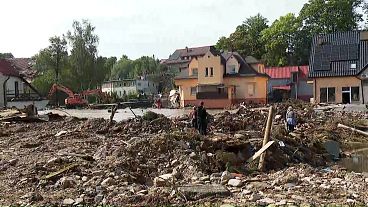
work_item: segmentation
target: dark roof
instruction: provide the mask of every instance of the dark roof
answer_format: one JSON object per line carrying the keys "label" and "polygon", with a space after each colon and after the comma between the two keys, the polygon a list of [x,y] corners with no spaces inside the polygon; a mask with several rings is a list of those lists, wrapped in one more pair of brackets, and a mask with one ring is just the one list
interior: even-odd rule
{"label": "dark roof", "polygon": [[243,76],[267,76],[268,78],[268,75],[260,73],[259,73],[254,69],[243,59],[239,53],[235,52],[225,52],[221,54],[222,58],[225,60],[225,64],[223,65],[226,65],[226,61],[232,56],[234,56],[240,64],[239,72],[234,74],[225,74],[226,77]]}
{"label": "dark roof", "polygon": [[246,58],[245,56],[245,60],[248,64],[252,64],[261,63],[261,61],[252,56],[247,56]]}
{"label": "dark roof", "polygon": [[173,64],[189,62],[190,60],[184,58],[190,57],[194,57],[203,56],[209,51],[215,55],[218,55],[219,53],[215,48],[214,46],[204,46],[202,47],[196,47],[190,48],[178,49],[163,63],[168,64]]}
{"label": "dark roof", "polygon": [[0,59],[0,73],[7,76],[13,76],[20,77],[20,74],[18,72],[12,64],[11,62],[5,59]]}
{"label": "dark roof", "polygon": [[309,77],[322,77],[345,76],[356,76],[368,63],[368,39],[361,38],[361,31],[350,31],[348,32],[340,32],[331,34],[317,35],[313,38],[311,52],[310,60]]}
{"label": "dark roof", "polygon": [[33,67],[34,65],[34,63],[31,58],[10,58],[12,59],[8,59],[15,67],[19,73],[20,74],[27,80],[29,81],[33,80],[36,76],[37,74],[37,70]]}

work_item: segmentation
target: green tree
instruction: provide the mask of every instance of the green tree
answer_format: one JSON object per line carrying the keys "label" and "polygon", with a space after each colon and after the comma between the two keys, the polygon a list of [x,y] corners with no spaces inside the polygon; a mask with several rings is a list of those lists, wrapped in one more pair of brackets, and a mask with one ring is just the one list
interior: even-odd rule
{"label": "green tree", "polygon": [[117,62],[113,67],[111,71],[111,79],[118,79],[131,78],[134,76],[133,71],[133,61],[129,59],[126,55],[123,55]]}
{"label": "green tree", "polygon": [[255,15],[257,16],[252,16],[246,19],[241,25],[237,26],[236,30],[227,38],[225,37],[221,37],[216,44],[216,48],[222,50],[230,50],[236,51],[243,56],[251,55],[259,59],[261,58],[264,53],[264,43],[261,38],[261,33],[264,29],[268,28],[268,20],[260,14]]}
{"label": "green tree", "polygon": [[303,26],[305,30],[311,32],[312,34],[329,33],[341,31],[347,31],[356,29],[359,27],[359,23],[363,21],[362,14],[357,11],[364,6],[364,0],[309,0],[309,2],[305,4],[300,12],[300,17],[303,21]]}
{"label": "green tree", "polygon": [[262,32],[262,39],[265,43],[266,51],[264,58],[266,61],[267,65],[274,66],[283,66],[295,62],[293,59],[293,55],[295,51],[296,42],[296,38],[298,33],[301,26],[301,22],[294,14],[290,13],[281,17],[277,20],[275,20],[271,26]]}
{"label": "green tree", "polygon": [[13,54],[11,53],[0,53],[0,59],[10,58],[14,58]]}
{"label": "green tree", "polygon": [[72,48],[71,51],[70,62],[72,70],[74,81],[78,83],[78,89],[83,90],[96,87],[98,84],[98,79],[99,69],[97,66],[97,54],[98,36],[94,33],[95,27],[90,24],[87,20],[83,20],[82,23],[77,21],[73,21],[73,31],[68,31],[67,36],[70,44]]}

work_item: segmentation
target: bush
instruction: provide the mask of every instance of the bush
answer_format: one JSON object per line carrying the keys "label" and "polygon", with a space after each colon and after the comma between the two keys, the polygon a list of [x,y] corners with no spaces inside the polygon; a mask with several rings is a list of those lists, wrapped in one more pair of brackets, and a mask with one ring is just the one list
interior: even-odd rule
{"label": "bush", "polygon": [[151,121],[156,119],[160,117],[160,115],[156,113],[151,111],[147,111],[143,116],[142,118],[147,121]]}

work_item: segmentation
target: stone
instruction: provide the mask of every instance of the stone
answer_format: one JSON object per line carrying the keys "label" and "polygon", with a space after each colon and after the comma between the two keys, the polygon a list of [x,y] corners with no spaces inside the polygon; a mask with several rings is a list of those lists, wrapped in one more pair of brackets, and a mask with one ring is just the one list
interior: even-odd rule
{"label": "stone", "polygon": [[140,190],[142,191],[138,191],[137,194],[145,195],[148,194],[148,190]]}
{"label": "stone", "polygon": [[196,153],[195,152],[191,152],[189,155],[190,158],[194,158],[196,155]]}
{"label": "stone", "polygon": [[171,165],[174,166],[178,164],[180,162],[176,159],[175,159],[171,161]]}
{"label": "stone", "polygon": [[323,184],[320,185],[320,188],[326,189],[330,189],[332,187],[329,185],[327,185],[323,183]]}
{"label": "stone", "polygon": [[282,200],[280,201],[275,203],[276,206],[283,206],[287,204],[287,201],[286,200]]}
{"label": "stone", "polygon": [[276,121],[281,119],[282,117],[282,115],[278,114],[276,116],[275,114],[275,119]]}
{"label": "stone", "polygon": [[291,195],[291,198],[295,200],[303,201],[306,199],[304,197],[297,195]]}
{"label": "stone", "polygon": [[264,198],[257,201],[257,203],[259,203],[261,205],[268,205],[276,203],[274,202],[276,201],[270,198]]}
{"label": "stone", "polygon": [[353,199],[347,199],[347,201],[345,202],[349,203],[353,203],[357,202]]}
{"label": "stone", "polygon": [[63,205],[72,205],[75,201],[72,199],[68,198],[63,200]]}
{"label": "stone", "polygon": [[213,184],[211,185],[190,185],[182,186],[178,187],[178,191],[180,192],[188,198],[193,199],[198,199],[211,196],[228,196],[230,195],[230,191],[225,187],[223,185]]}
{"label": "stone", "polygon": [[228,185],[231,186],[236,187],[240,187],[244,184],[243,183],[241,180],[237,179],[231,179],[228,181]]}
{"label": "stone", "polygon": [[226,183],[231,179],[235,177],[230,173],[231,172],[226,171],[224,171],[221,176],[221,183]]}
{"label": "stone", "polygon": [[110,186],[115,184],[115,180],[113,178],[109,177],[110,178],[106,178],[106,179],[102,181],[101,186],[106,187]]}
{"label": "stone", "polygon": [[236,207],[234,205],[228,204],[223,204],[219,207]]}
{"label": "stone", "polygon": [[97,194],[99,195],[96,195],[94,199],[95,203],[101,203],[103,201],[104,197],[102,194]]}
{"label": "stone", "polygon": [[243,195],[248,195],[252,194],[252,191],[248,190],[244,190],[240,193]]}
{"label": "stone", "polygon": [[76,205],[80,204],[84,201],[83,197],[80,197],[76,199],[74,203]]}
{"label": "stone", "polygon": [[210,176],[207,175],[207,176],[200,177],[199,180],[202,181],[209,181],[210,180]]}
{"label": "stone", "polygon": [[8,161],[11,166],[15,166],[17,164],[18,160],[17,158],[13,159],[12,159]]}
{"label": "stone", "polygon": [[261,195],[257,193],[254,193],[250,196],[249,201],[254,202],[259,200],[263,197]]}
{"label": "stone", "polygon": [[234,138],[239,139],[244,139],[245,137],[245,135],[241,134],[236,134],[235,133]]}
{"label": "stone", "polygon": [[71,188],[73,188],[74,187],[76,183],[73,178],[69,177],[63,177],[61,178],[57,181],[55,185],[56,187],[60,187],[64,189]]}
{"label": "stone", "polygon": [[59,164],[63,162],[63,160],[59,157],[57,158],[53,158],[47,161],[47,164],[46,162],[45,167],[51,167],[57,165],[55,164]]}
{"label": "stone", "polygon": [[87,176],[83,176],[82,179],[83,183],[84,182],[88,181],[88,177]]}
{"label": "stone", "polygon": [[163,187],[171,185],[173,182],[174,178],[172,174],[165,174],[154,178],[153,182],[156,187]]}

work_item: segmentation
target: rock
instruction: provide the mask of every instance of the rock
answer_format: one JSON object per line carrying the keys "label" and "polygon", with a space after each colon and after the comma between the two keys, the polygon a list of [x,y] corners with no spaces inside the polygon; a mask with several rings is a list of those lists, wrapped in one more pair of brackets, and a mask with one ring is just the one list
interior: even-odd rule
{"label": "rock", "polygon": [[57,165],[55,164],[59,164],[63,162],[63,160],[59,157],[57,158],[53,158],[47,161],[47,164],[46,162],[45,167],[51,167]]}
{"label": "rock", "polygon": [[282,117],[282,115],[278,114],[279,115],[275,115],[275,120],[277,121],[281,119]]}
{"label": "rock", "polygon": [[70,188],[74,187],[76,183],[73,178],[69,177],[63,177],[61,178],[57,181],[55,185],[56,187],[60,187],[64,189]]}
{"label": "rock", "polygon": [[101,146],[96,152],[93,156],[94,159],[97,160],[103,159],[106,158],[107,151],[107,147],[105,146]]}
{"label": "rock", "polygon": [[241,134],[236,134],[235,133],[234,138],[238,139],[242,139],[245,138],[245,135]]}
{"label": "rock", "polygon": [[212,185],[192,185],[182,186],[178,187],[178,191],[182,193],[184,195],[189,199],[198,199],[211,196],[228,196],[230,195],[230,191],[228,189],[221,185],[214,184]]}
{"label": "rock", "polygon": [[226,171],[224,171],[221,176],[221,183],[226,183],[231,179],[235,177],[230,173],[231,172]]}
{"label": "rock", "polygon": [[80,197],[76,199],[74,203],[76,205],[80,204],[84,201],[83,197]]}
{"label": "rock", "polygon": [[68,198],[63,200],[63,205],[72,205],[75,201],[72,199]]}
{"label": "rock", "polygon": [[228,185],[231,186],[236,187],[240,187],[244,184],[243,183],[241,180],[237,179],[231,179],[228,181]]}
{"label": "rock", "polygon": [[140,190],[142,191],[138,191],[137,194],[144,195],[148,194],[148,190]]}
{"label": "rock", "polygon": [[17,164],[18,160],[17,158],[13,159],[12,159],[8,161],[11,166],[15,166]]}
{"label": "rock", "polygon": [[196,153],[195,152],[191,152],[189,155],[190,158],[194,158],[196,155]]}
{"label": "rock", "polygon": [[210,180],[210,176],[207,175],[207,176],[200,177],[199,180],[202,181],[209,181]]}
{"label": "rock", "polygon": [[250,196],[249,201],[254,202],[259,200],[263,197],[261,195],[257,193],[254,193]]}
{"label": "rock", "polygon": [[291,195],[291,198],[295,200],[303,201],[306,199],[304,197],[297,195]]}
{"label": "rock", "polygon": [[282,200],[274,204],[277,206],[283,206],[287,204],[287,201],[286,200]]}
{"label": "rock", "polygon": [[240,193],[243,195],[248,195],[252,194],[252,191],[248,190],[244,190]]}
{"label": "rock", "polygon": [[106,179],[102,181],[101,186],[106,187],[110,186],[115,184],[115,180],[113,178],[109,177],[110,178],[106,178]]}
{"label": "rock", "polygon": [[65,131],[63,130],[61,131],[54,135],[56,136],[54,137],[58,137],[68,133],[68,131]]}
{"label": "rock", "polygon": [[275,202],[273,199],[269,198],[264,198],[257,201],[257,203],[259,203],[261,205],[268,205],[276,203]]}
{"label": "rock", "polygon": [[104,197],[102,194],[99,194],[95,196],[94,201],[96,203],[101,203],[103,201]]}
{"label": "rock", "polygon": [[330,189],[332,187],[329,185],[327,185],[323,183],[323,184],[320,185],[320,188],[326,189]]}
{"label": "rock", "polygon": [[223,204],[219,207],[236,207],[234,205],[228,204]]}
{"label": "rock", "polygon": [[82,179],[83,182],[85,182],[89,179],[88,178],[87,176],[83,176]]}
{"label": "rock", "polygon": [[171,166],[174,166],[178,164],[179,163],[177,159],[175,159],[171,161]]}
{"label": "rock", "polygon": [[172,174],[165,174],[158,177],[155,177],[153,181],[155,186],[157,187],[161,187],[170,186],[173,182],[173,178],[174,178]]}

